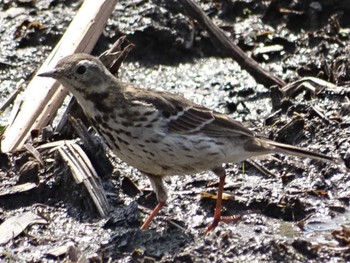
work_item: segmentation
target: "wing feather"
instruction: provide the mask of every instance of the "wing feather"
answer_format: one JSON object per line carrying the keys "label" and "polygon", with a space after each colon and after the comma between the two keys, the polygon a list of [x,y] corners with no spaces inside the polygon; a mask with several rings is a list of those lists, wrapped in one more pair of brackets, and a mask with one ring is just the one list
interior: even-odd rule
{"label": "wing feather", "polygon": [[243,126],[241,122],[236,121],[223,114],[215,112],[202,106],[194,104],[180,95],[148,90],[138,89],[136,95],[130,96],[131,100],[144,102],[148,104],[152,104],[159,112],[161,116],[169,115],[167,127],[169,133],[190,134],[203,133],[213,137],[236,137],[241,136],[250,137],[254,137],[254,133]]}

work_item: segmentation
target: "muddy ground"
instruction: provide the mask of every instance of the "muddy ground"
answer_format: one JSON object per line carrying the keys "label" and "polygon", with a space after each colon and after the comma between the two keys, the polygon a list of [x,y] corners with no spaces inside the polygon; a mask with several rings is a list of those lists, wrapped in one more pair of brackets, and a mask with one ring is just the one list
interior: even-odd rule
{"label": "muddy ground", "polygon": [[[277,155],[272,158],[254,161],[265,170],[259,170],[247,162],[243,164],[227,165],[228,175],[225,188],[224,215],[242,215],[242,220],[235,223],[221,223],[208,237],[203,234],[214,213],[215,201],[209,194],[216,194],[218,179],[209,172],[183,177],[173,176],[166,180],[170,195],[168,204],[152,224],[148,231],[139,231],[140,224],[156,204],[149,182],[134,169],[119,161],[106,150],[106,154],[113,166],[113,172],[100,177],[110,205],[110,214],[104,218],[98,217],[89,204],[87,195],[76,187],[61,159],[54,153],[43,153],[44,165],[38,165],[29,153],[25,150],[0,155],[0,224],[12,217],[32,216],[31,223],[17,236],[0,245],[0,257],[3,262],[54,262],[58,261],[101,262],[254,262],[258,261],[315,262],[345,262],[350,260],[349,172],[336,165],[305,159]],[[350,131],[349,73],[350,5],[347,1],[200,1],[200,5],[207,15],[229,35],[232,40],[266,69],[290,83],[303,77],[312,76],[337,85],[328,87],[323,83],[308,83],[289,97],[280,98],[278,89],[260,85],[234,61],[223,54],[212,44],[208,35],[198,24],[181,13],[182,7],[175,1],[119,1],[93,53],[97,56],[123,34],[136,46],[120,69],[120,79],[140,86],[180,93],[197,102],[244,122],[246,126],[270,138],[342,158],[346,166],[350,167],[349,137]],[[0,2],[0,40],[0,103],[21,83],[26,83],[57,42],[79,8],[81,1],[40,0],[36,1],[5,1]],[[76,138],[75,134],[54,134],[44,139],[51,141]],[[10,190],[29,182],[33,186],[22,192]],[[6,124],[10,109],[2,114],[1,123]]]}

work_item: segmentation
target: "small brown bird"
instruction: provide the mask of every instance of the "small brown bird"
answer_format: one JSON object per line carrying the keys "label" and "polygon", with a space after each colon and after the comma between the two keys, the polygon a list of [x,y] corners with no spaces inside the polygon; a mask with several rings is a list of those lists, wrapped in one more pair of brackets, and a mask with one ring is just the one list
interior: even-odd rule
{"label": "small brown bird", "polygon": [[307,157],[328,162],[341,163],[338,159],[293,146],[275,142],[258,136],[238,122],[225,115],[196,104],[179,95],[139,88],[120,81],[109,72],[99,59],[87,54],[74,54],[61,59],[53,70],[38,75],[55,78],[74,95],[86,114],[91,120],[94,126],[117,157],[139,170],[149,178],[157,197],[159,203],[141,227],[142,231],[147,228],[155,216],[165,204],[167,199],[167,192],[163,182],[163,177],[169,175],[178,175],[191,174],[208,170],[213,171],[219,178],[218,197],[213,222],[208,226],[207,233],[216,227],[220,221],[230,220],[221,216],[222,197],[225,179],[225,170],[222,165],[226,163],[237,163],[255,156],[278,153]]}

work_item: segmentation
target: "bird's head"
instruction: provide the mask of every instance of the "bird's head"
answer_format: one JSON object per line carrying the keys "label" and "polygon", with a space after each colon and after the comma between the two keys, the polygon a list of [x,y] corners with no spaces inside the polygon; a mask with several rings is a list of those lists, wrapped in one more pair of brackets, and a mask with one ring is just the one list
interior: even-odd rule
{"label": "bird's head", "polygon": [[65,87],[75,95],[78,93],[90,93],[101,92],[106,85],[105,85],[112,76],[99,59],[88,54],[75,54],[67,56],[61,59],[57,64],[54,69],[38,74],[38,76],[45,77],[50,77],[55,79],[59,81]]}

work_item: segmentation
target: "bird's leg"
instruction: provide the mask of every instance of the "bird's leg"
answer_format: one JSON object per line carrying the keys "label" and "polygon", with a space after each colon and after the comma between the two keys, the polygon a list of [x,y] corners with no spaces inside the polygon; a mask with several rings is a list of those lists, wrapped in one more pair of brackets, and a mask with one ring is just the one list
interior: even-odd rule
{"label": "bird's leg", "polygon": [[140,229],[141,230],[146,230],[149,226],[154,217],[155,217],[165,204],[165,202],[159,202],[152,212],[144,222]]}
{"label": "bird's leg", "polygon": [[155,217],[165,204],[167,199],[167,194],[166,189],[163,183],[162,177],[160,176],[144,173],[150,180],[154,191],[155,191],[157,197],[158,203],[158,204],[143,224],[140,229],[143,230],[147,229],[154,217]]}
{"label": "bird's leg", "polygon": [[223,217],[221,216],[222,202],[222,198],[224,187],[226,175],[225,169],[223,167],[219,167],[212,170],[218,177],[219,175],[219,182],[217,198],[216,205],[213,222],[209,225],[205,232],[207,234],[211,231],[217,226],[220,221],[227,222],[232,222],[236,221],[240,219],[240,217],[228,216],[230,217]]}

